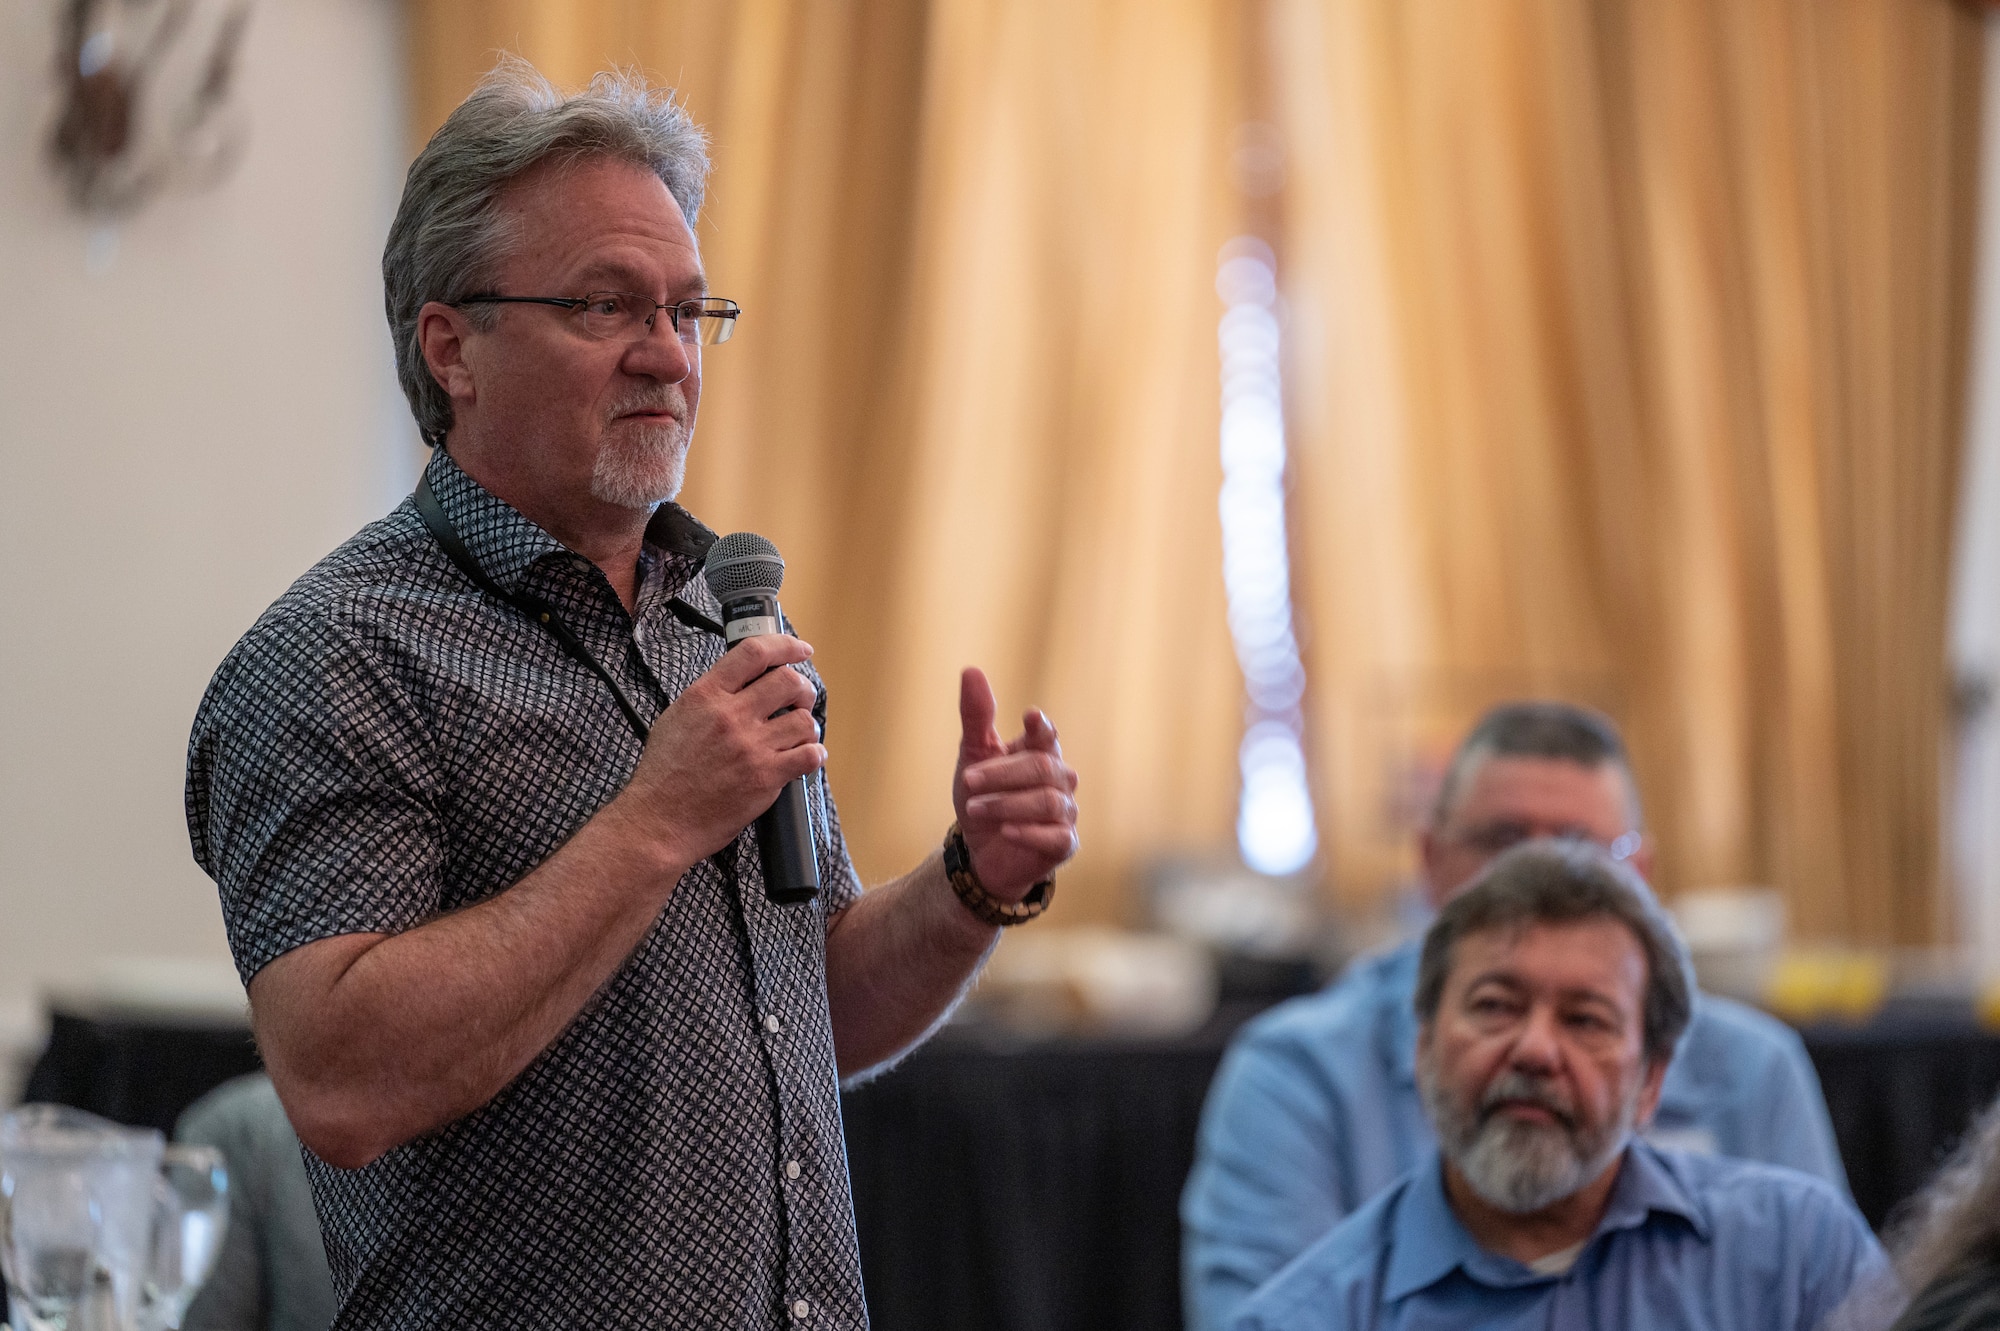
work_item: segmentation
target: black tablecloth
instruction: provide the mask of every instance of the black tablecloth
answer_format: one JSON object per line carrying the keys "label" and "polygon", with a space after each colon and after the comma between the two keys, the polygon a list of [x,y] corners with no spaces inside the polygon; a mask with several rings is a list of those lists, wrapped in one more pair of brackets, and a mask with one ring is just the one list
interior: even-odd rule
{"label": "black tablecloth", "polygon": [[[1177,1194],[1189,1167],[1200,1104],[1228,1036],[1247,1010],[1227,1011],[1194,1036],[1168,1041],[1069,1039],[1027,1042],[951,1027],[901,1066],[844,1096],[844,1111],[869,1303],[877,1331],[1164,1331],[1179,1327]],[[1965,1017],[1891,1015],[1861,1027],[1817,1026],[1802,1033],[1820,1074],[1857,1203],[1873,1225],[1924,1182],[1979,1109],[2000,1091],[2000,1037]],[[30,1079],[30,1097],[74,1104],[126,1121],[168,1128],[181,1108],[211,1085],[256,1066],[254,1050],[242,1031],[164,1028],[59,1016],[49,1048]]]}
{"label": "black tablecloth", "polygon": [[2000,1094],[2000,1034],[1980,1028],[1968,1016],[1899,1015],[1893,1010],[1865,1026],[1822,1025],[1801,1032],[1819,1074],[1855,1201],[1872,1226],[1880,1228],[1894,1206],[1923,1186],[1978,1112]]}
{"label": "black tablecloth", "polygon": [[1235,1021],[1224,1019],[1190,1039],[1168,1042],[1063,1040],[1033,1045],[948,1031],[903,1066],[845,1096],[844,1114],[869,1306],[876,1331],[1002,1328],[1042,1331],[1179,1326],[1177,1196],[1192,1160],[1195,1132],[1206,1087]]}
{"label": "black tablecloth", "polygon": [[207,1091],[229,1079],[262,1068],[248,1028],[230,1025],[163,1025],[155,1018],[53,1013],[49,1045],[34,1066],[24,1090],[24,1101],[74,1105],[128,1125],[152,1127],[170,1133],[180,1112]]}

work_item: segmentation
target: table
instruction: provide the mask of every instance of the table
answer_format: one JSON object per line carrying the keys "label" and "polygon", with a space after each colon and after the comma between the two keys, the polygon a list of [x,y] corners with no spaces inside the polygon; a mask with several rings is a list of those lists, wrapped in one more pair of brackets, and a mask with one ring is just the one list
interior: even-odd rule
{"label": "table", "polygon": [[212,1088],[234,1077],[262,1069],[248,1025],[195,1022],[164,1024],[156,1017],[58,1011],[51,1014],[50,1042],[30,1073],[22,1099],[73,1105],[126,1124],[156,1128],[170,1135],[179,1112]]}
{"label": "table", "polygon": [[[900,1066],[843,1096],[843,1105],[865,1277],[875,1331],[1171,1331],[1179,1326],[1177,1197],[1190,1163],[1202,1097],[1229,1037],[1255,1006],[1237,1004],[1191,1035],[1171,1040],[1068,1038],[1032,1041],[974,1028],[950,1027]],[[2000,1091],[2000,1036],[1959,1015],[1890,1011],[1863,1027],[1815,1026],[1801,1032],[1821,1077],[1858,1206],[1873,1225],[1924,1182],[1977,1111]],[[256,1066],[254,1049],[242,1030],[152,1027],[72,1016],[56,1019],[49,1048],[30,1079],[31,1094],[130,1121],[168,1128],[181,1107],[216,1082]]]}
{"label": "table", "polygon": [[948,1028],[901,1067],[845,1095],[843,1109],[871,1320],[877,1331],[1179,1327],[1179,1190],[1191,1164],[1202,1099],[1229,1035],[1247,1012],[1226,1012],[1195,1035],[1174,1041],[1063,1039],[1035,1043]]}
{"label": "table", "polygon": [[1926,1183],[1975,1116],[2000,1093],[2000,1033],[1978,1027],[1967,1014],[1901,1013],[1893,1007],[1864,1026],[1814,1025],[1801,1032],[1819,1075],[1855,1201],[1870,1224],[1879,1230],[1896,1205]]}

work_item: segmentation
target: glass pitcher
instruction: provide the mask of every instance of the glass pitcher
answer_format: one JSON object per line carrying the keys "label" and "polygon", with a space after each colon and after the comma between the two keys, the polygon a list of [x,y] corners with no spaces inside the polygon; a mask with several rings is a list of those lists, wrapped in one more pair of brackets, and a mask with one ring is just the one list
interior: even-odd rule
{"label": "glass pitcher", "polygon": [[0,1117],[0,1266],[10,1293],[16,1331],[127,1331],[138,1326],[142,1284],[158,1223],[164,1142],[159,1132],[124,1127],[75,1109],[30,1104]]}

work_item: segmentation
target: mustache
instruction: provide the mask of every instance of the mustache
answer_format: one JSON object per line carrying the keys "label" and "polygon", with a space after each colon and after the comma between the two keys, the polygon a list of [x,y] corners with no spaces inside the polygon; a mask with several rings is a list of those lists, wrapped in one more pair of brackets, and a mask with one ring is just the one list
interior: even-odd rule
{"label": "mustache", "polygon": [[1533,1105],[1549,1112],[1565,1130],[1574,1132],[1576,1126],[1575,1105],[1551,1080],[1509,1070],[1490,1084],[1480,1098],[1478,1118],[1483,1125],[1502,1105],[1512,1103]]}
{"label": "mustache", "polygon": [[680,420],[686,415],[686,400],[677,385],[663,385],[637,391],[615,401],[606,411],[607,422],[634,412],[665,412]]}

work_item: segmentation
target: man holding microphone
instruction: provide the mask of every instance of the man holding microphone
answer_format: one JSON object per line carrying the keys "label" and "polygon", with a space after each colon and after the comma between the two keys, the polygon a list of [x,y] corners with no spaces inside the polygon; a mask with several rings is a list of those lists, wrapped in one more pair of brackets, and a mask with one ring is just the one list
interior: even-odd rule
{"label": "man holding microphone", "polygon": [[[727,338],[738,311],[709,293],[692,230],[708,167],[702,134],[665,93],[610,76],[565,99],[520,61],[505,62],[457,109],[412,166],[383,263],[402,385],[434,453],[418,495],[341,546],[269,609],[219,668],[194,725],[186,798],[195,856],[216,880],[265,1062],[304,1145],[341,1310],[338,1328],[866,1326],[839,1115],[838,1082],[897,1058],[942,1020],[1007,924],[1039,914],[1075,845],[1074,775],[1040,712],[1002,743],[984,675],[964,672],[953,826],[941,850],[902,878],[862,895],[821,770],[823,697],[807,643],[780,633],[725,646],[717,601],[699,574],[713,534],[674,504],[697,412],[702,348]],[[820,892],[805,905],[768,900],[752,824],[789,782],[805,779]]]}

